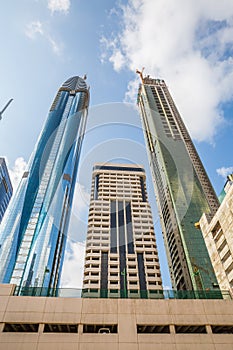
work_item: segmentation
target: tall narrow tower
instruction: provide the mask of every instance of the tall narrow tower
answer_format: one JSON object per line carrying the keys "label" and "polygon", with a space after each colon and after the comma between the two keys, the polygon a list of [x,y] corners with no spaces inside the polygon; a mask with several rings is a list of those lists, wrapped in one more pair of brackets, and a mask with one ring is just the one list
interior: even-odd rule
{"label": "tall narrow tower", "polygon": [[145,178],[146,180],[144,168],[134,165],[118,164],[96,164],[93,170],[91,200],[90,203],[87,238],[83,290],[84,296],[92,295],[98,297],[120,297],[157,298],[162,296],[162,283],[151,210],[147,197]]}
{"label": "tall narrow tower", "polygon": [[51,289],[58,286],[63,259],[67,232],[81,148],[86,122],[89,97],[89,92],[85,81],[79,77],[72,77],[65,82],[58,91],[36,146],[29,163],[28,170],[24,173],[16,194],[2,223],[0,233],[0,282],[7,283],[14,283],[19,287],[19,291],[24,287],[34,286],[45,287]]}
{"label": "tall narrow tower", "polygon": [[212,289],[217,287],[217,282],[201,231],[195,228],[195,223],[198,222],[203,212],[207,213],[211,217],[216,211],[219,206],[218,200],[187,130],[169,92],[164,80],[153,79],[148,76],[144,77],[140,73],[142,82],[139,89],[138,99],[150,163],[151,171],[153,177],[154,185],[167,252],[173,287],[178,289],[199,290]]}

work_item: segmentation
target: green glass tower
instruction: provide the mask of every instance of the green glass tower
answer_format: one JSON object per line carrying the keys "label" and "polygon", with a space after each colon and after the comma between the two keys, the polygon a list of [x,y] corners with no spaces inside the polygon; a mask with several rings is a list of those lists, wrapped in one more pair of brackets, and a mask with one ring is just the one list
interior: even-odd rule
{"label": "green glass tower", "polygon": [[193,143],[164,81],[143,76],[140,72],[141,82],[138,95],[138,104],[140,108],[150,165],[154,186],[167,253],[169,266],[173,287],[179,290],[212,290],[218,287],[216,278],[201,231],[195,227],[204,211],[211,217],[216,211],[219,206],[219,202]]}

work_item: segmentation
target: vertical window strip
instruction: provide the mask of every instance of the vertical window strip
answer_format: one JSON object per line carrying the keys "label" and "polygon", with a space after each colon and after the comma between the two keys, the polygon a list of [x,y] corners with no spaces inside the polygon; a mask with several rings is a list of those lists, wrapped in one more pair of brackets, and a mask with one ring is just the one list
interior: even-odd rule
{"label": "vertical window strip", "polygon": [[146,282],[145,271],[144,260],[143,253],[137,253],[138,271],[139,276],[140,294],[141,298],[147,298],[147,289]]}
{"label": "vertical window strip", "polygon": [[98,195],[99,181],[99,175],[98,173],[95,177],[94,188],[94,200],[97,200],[98,199]]}
{"label": "vertical window strip", "polygon": [[144,180],[141,176],[140,178],[140,183],[141,187],[142,199],[143,202],[146,202],[146,196],[145,191]]}
{"label": "vertical window strip", "polygon": [[122,298],[126,298],[127,296],[127,281],[126,260],[126,256],[125,235],[124,214],[124,204],[122,201],[118,201],[118,215],[119,243],[120,273],[120,288],[121,292],[120,293]]}
{"label": "vertical window strip", "polygon": [[100,290],[100,296],[104,298],[105,297],[107,297],[108,289],[108,252],[103,252],[102,250],[101,255],[101,273]]}
{"label": "vertical window strip", "polygon": [[111,209],[110,218],[110,253],[117,253],[117,233],[116,216],[116,201],[111,201],[110,211]]}
{"label": "vertical window strip", "polygon": [[133,234],[132,221],[131,204],[130,202],[126,202],[125,204],[126,220],[127,238],[128,253],[130,254],[134,254],[134,243]]}

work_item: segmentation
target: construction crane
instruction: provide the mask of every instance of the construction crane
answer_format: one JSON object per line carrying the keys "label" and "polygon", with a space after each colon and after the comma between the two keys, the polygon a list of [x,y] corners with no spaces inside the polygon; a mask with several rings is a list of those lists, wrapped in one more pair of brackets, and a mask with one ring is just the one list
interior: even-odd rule
{"label": "construction crane", "polygon": [[5,106],[0,112],[0,121],[2,119],[2,115],[13,100],[14,99],[10,99]]}
{"label": "construction crane", "polygon": [[143,82],[143,72],[145,68],[144,66],[141,71],[137,69],[136,68],[136,73],[139,74],[140,77],[142,82]]}

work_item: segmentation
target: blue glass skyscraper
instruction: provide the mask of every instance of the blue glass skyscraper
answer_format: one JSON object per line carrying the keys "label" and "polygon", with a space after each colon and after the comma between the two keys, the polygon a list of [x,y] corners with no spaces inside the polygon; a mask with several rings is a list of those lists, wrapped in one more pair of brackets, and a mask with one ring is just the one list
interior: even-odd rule
{"label": "blue glass skyscraper", "polygon": [[55,288],[59,285],[60,276],[73,197],[80,154],[86,123],[89,98],[89,91],[84,79],[77,77],[72,77],[65,82],[58,91],[50,110],[46,121],[34,151],[29,162],[28,169],[23,175],[21,182],[2,223],[0,231],[0,283],[15,283],[20,291],[22,287],[38,286],[50,289]]}
{"label": "blue glass skyscraper", "polygon": [[1,223],[3,216],[8,206],[10,200],[12,196],[13,190],[8,171],[5,160],[4,158],[0,158],[0,223]]}

